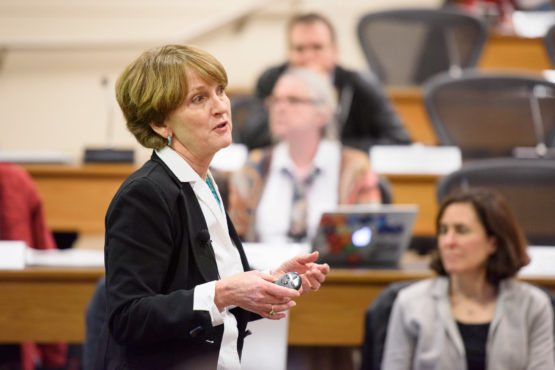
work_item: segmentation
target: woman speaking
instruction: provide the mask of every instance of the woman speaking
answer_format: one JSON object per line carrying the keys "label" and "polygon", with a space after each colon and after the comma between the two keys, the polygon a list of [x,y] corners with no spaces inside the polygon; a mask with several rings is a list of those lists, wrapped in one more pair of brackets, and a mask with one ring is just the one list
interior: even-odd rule
{"label": "woman speaking", "polygon": [[[96,367],[103,369],[239,369],[241,351],[248,321],[258,318],[279,319],[286,317],[284,312],[295,305],[294,298],[303,293],[320,288],[330,267],[315,263],[317,253],[297,256],[269,273],[251,271],[239,238],[225,211],[219,192],[208,167],[216,152],[230,144],[232,125],[229,100],[225,92],[228,78],[223,67],[214,57],[203,51],[189,46],[168,45],[144,53],[123,71],[116,84],[116,97],[125,117],[128,129],[143,146],[154,149],[151,159],[125,181],[112,200],[106,215],[105,255],[106,273],[107,319],[101,338]],[[272,283],[291,270],[302,276],[302,288],[298,292]]]}

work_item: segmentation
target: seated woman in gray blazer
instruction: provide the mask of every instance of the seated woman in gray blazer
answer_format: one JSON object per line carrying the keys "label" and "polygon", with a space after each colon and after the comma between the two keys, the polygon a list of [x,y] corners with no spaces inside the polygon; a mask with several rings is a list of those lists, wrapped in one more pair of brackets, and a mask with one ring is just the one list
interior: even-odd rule
{"label": "seated woman in gray blazer", "polygon": [[438,241],[438,254],[434,257],[431,266],[441,276],[416,283],[402,290],[395,301],[389,323],[382,366],[386,370],[418,369],[459,370],[494,369],[554,369],[553,309],[546,293],[534,286],[513,279],[519,269],[530,261],[526,253],[526,242],[516,219],[504,200],[498,194],[486,189],[470,189],[450,195],[441,205],[436,221]]}
{"label": "seated woman in gray blazer", "polygon": [[219,191],[209,170],[209,165],[215,153],[231,143],[231,125],[230,101],[226,95],[227,75],[222,65],[211,55],[196,48],[180,45],[168,45],[144,53],[125,69],[116,82],[116,95],[129,129],[143,146],[154,149],[151,159],[126,180],[113,198],[106,215],[105,257],[106,275],[107,321],[99,342],[96,369],[240,369],[240,358],[248,321],[257,318],[280,319],[285,317],[285,311],[294,306],[298,291],[273,284],[284,272],[295,271],[302,276],[301,293],[317,290],[329,270],[329,266],[315,263],[317,253],[296,256],[269,273],[251,271],[239,238],[226,213]]}

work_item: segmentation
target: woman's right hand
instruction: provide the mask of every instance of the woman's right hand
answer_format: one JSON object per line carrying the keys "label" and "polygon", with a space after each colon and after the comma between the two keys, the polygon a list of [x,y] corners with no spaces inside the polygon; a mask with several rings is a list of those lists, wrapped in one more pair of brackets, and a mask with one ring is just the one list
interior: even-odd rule
{"label": "woman's right hand", "polygon": [[285,311],[296,305],[292,299],[299,296],[299,291],[283,287],[273,284],[275,279],[270,275],[257,271],[248,271],[231,276],[217,281],[215,291],[215,304],[221,312],[226,306],[234,305],[258,314],[263,317],[276,320],[286,317]]}

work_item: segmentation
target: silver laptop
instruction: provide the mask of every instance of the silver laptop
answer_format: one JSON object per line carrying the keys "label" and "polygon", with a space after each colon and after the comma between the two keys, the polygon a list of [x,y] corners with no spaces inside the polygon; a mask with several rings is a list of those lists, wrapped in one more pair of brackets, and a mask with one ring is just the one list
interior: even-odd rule
{"label": "silver laptop", "polygon": [[417,205],[354,205],[352,206],[341,206],[331,212],[325,212],[322,216],[313,243],[313,250],[319,251],[320,255],[318,259],[319,263],[327,262],[331,267],[349,268],[353,267],[368,268],[398,268],[402,255],[407,249],[411,239],[413,226],[418,210]]}

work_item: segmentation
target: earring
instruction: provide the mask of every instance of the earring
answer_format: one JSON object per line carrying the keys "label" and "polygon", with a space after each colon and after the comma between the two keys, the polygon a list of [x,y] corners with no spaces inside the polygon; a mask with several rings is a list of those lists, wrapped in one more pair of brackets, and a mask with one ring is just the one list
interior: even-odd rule
{"label": "earring", "polygon": [[171,136],[168,136],[167,138],[168,142],[168,146],[172,147],[171,146]]}

